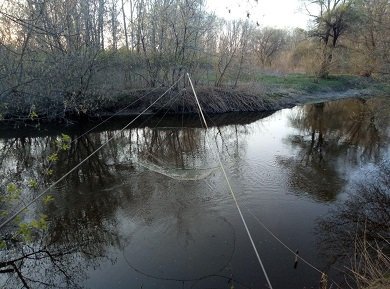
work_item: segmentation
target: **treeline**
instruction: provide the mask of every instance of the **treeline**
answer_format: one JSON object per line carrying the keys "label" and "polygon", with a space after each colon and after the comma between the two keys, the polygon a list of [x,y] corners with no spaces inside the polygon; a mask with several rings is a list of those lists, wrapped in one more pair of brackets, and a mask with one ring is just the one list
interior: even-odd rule
{"label": "treeline", "polygon": [[[309,30],[297,29],[293,31],[264,27],[248,19],[240,21],[225,21],[207,11],[204,0],[3,0],[0,14],[0,109],[17,115],[26,111],[39,115],[39,108],[43,107],[48,111],[55,107],[55,113],[65,114],[69,110],[83,112],[99,106],[105,97],[136,89],[171,86],[184,72],[190,72],[197,85],[238,87],[240,83],[255,82],[260,72],[305,72],[321,77],[328,77],[329,73],[351,73],[369,76],[373,75],[384,76],[390,73],[390,3],[386,0],[326,0],[310,1],[309,8],[314,6],[313,25]],[[16,109],[11,112],[7,111],[10,105]],[[179,86],[187,86],[186,79]]]}

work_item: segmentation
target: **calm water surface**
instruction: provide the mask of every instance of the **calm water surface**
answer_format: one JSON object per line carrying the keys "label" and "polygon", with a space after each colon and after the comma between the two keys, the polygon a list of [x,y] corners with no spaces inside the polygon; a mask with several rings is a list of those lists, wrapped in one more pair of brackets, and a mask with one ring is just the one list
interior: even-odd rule
{"label": "calm water surface", "polygon": [[227,174],[274,288],[318,288],[321,274],[301,262],[294,269],[294,256],[282,246],[257,222],[256,217],[290,247],[337,282],[342,282],[335,257],[323,251],[319,239],[320,232],[316,229],[318,220],[337,204],[344,201],[354,179],[365,178],[365,171],[389,158],[389,118],[388,101],[382,99],[350,100],[311,105],[282,110],[265,117],[258,115],[229,115],[209,120],[211,127],[208,132],[201,128],[199,120],[186,117],[168,117],[143,120],[136,126],[119,133],[119,128],[129,120],[110,123],[78,139],[87,128],[67,129],[63,131],[72,137],[71,150],[59,152],[59,162],[48,167],[48,156],[54,151],[61,132],[49,130],[23,137],[25,133],[12,130],[2,131],[4,137],[0,139],[2,188],[11,182],[24,186],[23,196],[27,201],[40,192],[28,189],[27,179],[38,179],[45,185],[57,179],[112,136],[116,137],[50,193],[54,200],[46,204],[40,200],[21,217],[27,220],[43,213],[48,216],[49,228],[28,245],[16,245],[1,252],[1,262],[16,260],[19,273],[0,272],[1,288],[23,288],[22,278],[33,288],[198,288],[262,288],[267,288],[266,282],[218,164],[216,150],[220,152]]}

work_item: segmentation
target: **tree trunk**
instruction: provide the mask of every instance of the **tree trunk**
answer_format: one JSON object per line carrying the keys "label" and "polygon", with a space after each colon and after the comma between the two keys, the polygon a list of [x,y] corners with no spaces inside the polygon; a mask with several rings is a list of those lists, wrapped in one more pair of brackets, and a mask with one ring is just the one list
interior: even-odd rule
{"label": "tree trunk", "polygon": [[124,0],[121,0],[122,9],[123,23],[124,31],[125,41],[126,49],[128,52],[129,48],[129,45],[128,36],[126,20],[126,16],[124,8]]}
{"label": "tree trunk", "polygon": [[333,47],[326,46],[323,48],[321,64],[318,73],[317,77],[324,79],[329,77],[330,70],[332,62],[333,56]]}

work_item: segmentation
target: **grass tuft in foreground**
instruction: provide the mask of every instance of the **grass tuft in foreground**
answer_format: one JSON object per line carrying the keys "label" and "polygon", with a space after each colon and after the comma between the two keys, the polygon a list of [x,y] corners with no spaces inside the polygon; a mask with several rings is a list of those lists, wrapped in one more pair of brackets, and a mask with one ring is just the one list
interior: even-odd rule
{"label": "grass tuft in foreground", "polygon": [[390,288],[390,255],[385,253],[382,248],[377,245],[375,247],[365,240],[358,240],[355,245],[355,258],[353,262],[351,270],[355,278],[357,285],[359,289],[386,289]]}

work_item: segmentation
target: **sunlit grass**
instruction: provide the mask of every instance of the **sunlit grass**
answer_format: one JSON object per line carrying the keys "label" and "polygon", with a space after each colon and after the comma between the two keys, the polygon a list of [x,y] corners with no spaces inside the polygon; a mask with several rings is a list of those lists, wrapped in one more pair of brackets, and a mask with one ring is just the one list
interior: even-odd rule
{"label": "sunlit grass", "polygon": [[363,89],[372,86],[371,81],[362,78],[358,76],[348,75],[339,75],[331,76],[326,79],[320,79],[314,76],[302,74],[271,75],[258,75],[257,81],[261,82],[265,85],[271,88],[288,89],[296,90],[309,93],[314,92],[345,91],[349,89]]}
{"label": "sunlit grass", "polygon": [[[373,90],[374,94],[390,95],[390,85],[385,82],[376,80],[371,78],[367,78],[356,75],[345,74],[333,75],[330,76],[326,79],[321,79],[315,76],[302,73],[292,73],[288,74],[270,73],[258,72],[260,73],[251,73],[241,75],[238,85],[238,89],[243,86],[254,84],[264,87],[270,96],[284,96],[287,92],[298,93],[315,93],[338,92],[344,92],[353,89],[359,90],[368,89]],[[215,74],[210,74],[206,76],[204,75],[200,77],[200,83],[204,82],[205,84],[212,85],[215,80]],[[231,87],[234,82],[234,79],[226,79],[224,86]]]}

